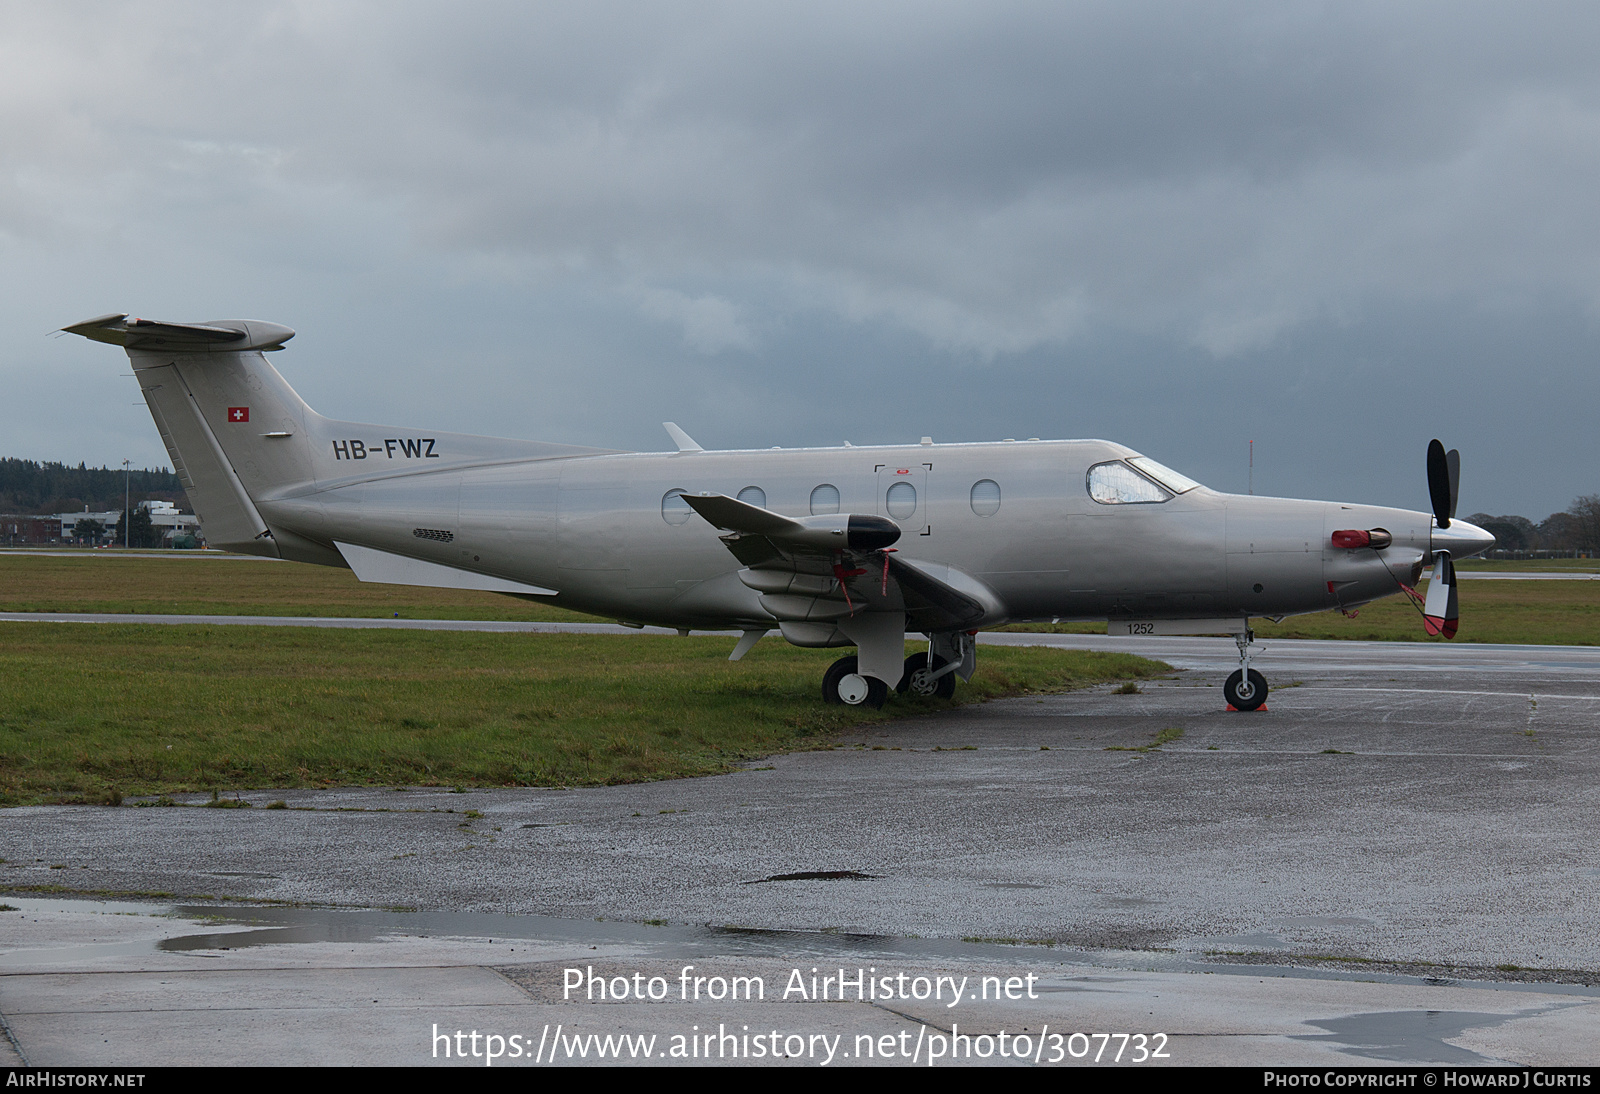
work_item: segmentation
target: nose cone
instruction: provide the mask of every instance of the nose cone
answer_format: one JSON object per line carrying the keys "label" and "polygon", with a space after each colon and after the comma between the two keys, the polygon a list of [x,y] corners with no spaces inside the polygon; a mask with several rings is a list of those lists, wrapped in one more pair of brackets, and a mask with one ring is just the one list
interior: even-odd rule
{"label": "nose cone", "polygon": [[1496,538],[1485,530],[1463,520],[1451,519],[1449,528],[1443,529],[1434,526],[1431,530],[1431,552],[1448,551],[1454,560],[1479,554],[1492,548],[1496,542]]}

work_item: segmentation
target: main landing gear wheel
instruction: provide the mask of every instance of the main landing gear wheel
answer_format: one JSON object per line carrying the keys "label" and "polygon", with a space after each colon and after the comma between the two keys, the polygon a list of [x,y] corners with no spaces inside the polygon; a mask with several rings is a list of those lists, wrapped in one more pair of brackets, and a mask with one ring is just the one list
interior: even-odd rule
{"label": "main landing gear wheel", "polygon": [[858,657],[850,656],[839,659],[826,672],[823,683],[823,698],[827,703],[878,708],[883,706],[887,696],[887,686],[882,680],[858,674]]}
{"label": "main landing gear wheel", "polygon": [[[928,653],[915,653],[905,659],[904,673],[897,689],[898,693],[927,698],[951,699],[954,695],[956,683],[955,672],[949,672],[930,680],[928,667]],[[934,671],[944,668],[948,663],[942,658],[934,657]]]}
{"label": "main landing gear wheel", "polygon": [[1239,711],[1254,711],[1265,702],[1268,691],[1267,683],[1263,675],[1253,669],[1248,670],[1248,682],[1246,682],[1245,673],[1242,669],[1233,672],[1227,679],[1224,686],[1224,694],[1229,704]]}

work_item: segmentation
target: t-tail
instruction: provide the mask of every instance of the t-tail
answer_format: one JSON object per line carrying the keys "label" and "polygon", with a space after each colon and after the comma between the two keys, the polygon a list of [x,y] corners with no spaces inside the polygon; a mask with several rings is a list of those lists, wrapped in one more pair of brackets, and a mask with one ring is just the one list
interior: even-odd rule
{"label": "t-tail", "polygon": [[253,320],[224,320],[195,323],[157,322],[115,313],[64,327],[65,332],[124,347],[166,448],[210,546],[260,555],[339,566],[349,565],[334,543],[356,535],[339,529],[358,524],[363,484],[397,477],[424,476],[492,463],[587,454],[595,449],[337,421],[312,411],[264,356],[281,348],[296,333],[286,326]]}

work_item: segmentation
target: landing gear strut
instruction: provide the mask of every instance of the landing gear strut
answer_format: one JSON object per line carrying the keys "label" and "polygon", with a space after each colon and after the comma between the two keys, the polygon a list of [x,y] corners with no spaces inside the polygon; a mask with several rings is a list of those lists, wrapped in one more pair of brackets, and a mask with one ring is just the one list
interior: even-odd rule
{"label": "landing gear strut", "polygon": [[838,659],[825,673],[823,684],[823,697],[826,703],[875,708],[882,708],[887,697],[888,687],[882,680],[858,673],[858,659],[855,655]]}
{"label": "landing gear strut", "polygon": [[1247,630],[1234,636],[1240,653],[1241,667],[1230,675],[1224,684],[1224,692],[1227,702],[1238,711],[1252,711],[1258,709],[1265,702],[1268,691],[1267,681],[1263,675],[1250,667],[1251,650],[1254,638],[1253,631]]}
{"label": "landing gear strut", "polygon": [[[822,690],[825,703],[881,708],[891,688],[900,694],[947,699],[952,698],[958,680],[970,680],[976,668],[975,632],[932,632],[927,634],[930,649],[925,653],[915,653],[899,662],[899,655],[903,650],[903,619],[903,615],[894,619],[890,636],[898,651],[887,640],[875,648],[876,663],[868,658],[864,666],[861,654],[840,658],[825,673]],[[859,644],[872,638],[871,632],[852,635]],[[893,673],[898,683],[890,686],[884,679]]]}
{"label": "landing gear strut", "polygon": [[930,671],[928,653],[915,653],[905,659],[904,674],[897,688],[897,692],[926,698],[931,697],[950,699],[954,695],[956,683],[955,671],[961,666],[934,655]]}

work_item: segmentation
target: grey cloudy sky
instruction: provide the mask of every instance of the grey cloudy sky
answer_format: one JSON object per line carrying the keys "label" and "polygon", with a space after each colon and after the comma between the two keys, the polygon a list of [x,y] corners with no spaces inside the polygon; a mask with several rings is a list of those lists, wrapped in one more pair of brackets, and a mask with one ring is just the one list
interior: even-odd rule
{"label": "grey cloudy sky", "polygon": [[1220,489],[1245,489],[1247,441],[1256,440],[1256,491],[1426,507],[1423,448],[1435,434],[1463,450],[1462,510],[1543,516],[1600,487],[1596,358],[1600,348],[1600,8],[1592,4],[1350,3],[384,4],[51,3],[0,7],[0,456],[162,465],[166,455],[116,351],[44,332],[110,310],[168,319],[263,318],[300,331],[275,364],[319,411],[340,417],[640,449],[669,447],[658,422],[673,418],[707,447],[1100,436],[1131,444]]}

